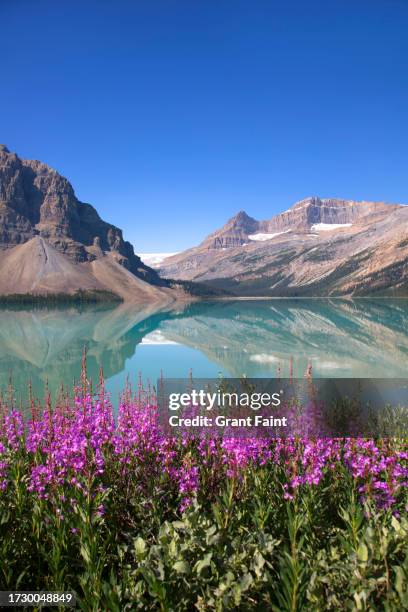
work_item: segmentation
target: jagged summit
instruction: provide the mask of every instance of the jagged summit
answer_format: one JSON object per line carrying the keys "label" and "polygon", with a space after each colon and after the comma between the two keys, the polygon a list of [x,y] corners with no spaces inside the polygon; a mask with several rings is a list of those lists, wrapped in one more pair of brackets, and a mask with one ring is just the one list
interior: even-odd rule
{"label": "jagged summit", "polygon": [[94,246],[96,242],[103,252],[114,252],[119,262],[137,276],[150,282],[161,283],[156,272],[145,266],[135,254],[132,245],[123,239],[122,231],[117,227],[102,220],[93,206],[79,201],[69,181],[47,165],[40,161],[20,159],[16,154],[10,153],[6,146],[0,147],[0,249],[10,248],[26,242],[37,235],[42,237],[57,250],[75,262],[93,261],[96,257]]}
{"label": "jagged summit", "polygon": [[253,231],[255,231],[258,223],[255,219],[251,217],[243,210],[240,210],[237,214],[230,218],[224,226],[219,230],[208,236],[202,244],[206,248],[213,249],[224,248],[228,248],[242,245],[248,240],[247,236]]}
{"label": "jagged summit", "polygon": [[287,210],[263,221],[257,221],[242,211],[229,220],[225,225],[207,237],[200,245],[165,260],[158,269],[162,276],[205,283],[215,288],[220,287],[237,295],[266,296],[320,296],[376,293],[403,295],[408,294],[408,208],[401,205],[312,196],[299,201]]}
{"label": "jagged summit", "polygon": [[211,234],[201,243],[200,248],[213,249],[225,249],[244,245],[253,240],[265,240],[269,234],[273,235],[291,231],[304,232],[310,231],[313,225],[322,224],[346,225],[355,223],[366,216],[373,218],[378,215],[387,214],[399,206],[377,202],[361,202],[336,198],[327,198],[323,199],[316,196],[312,196],[298,201],[289,209],[266,220],[258,221],[242,210],[228,220],[225,225]]}
{"label": "jagged summit", "polygon": [[0,294],[29,293],[74,293],[77,289],[111,291],[126,299],[149,301],[172,299],[168,281],[161,279],[156,271],[145,265],[135,253],[132,245],[123,239],[122,230],[102,220],[94,207],[90,204],[79,201],[69,181],[47,165],[37,160],[22,159],[3,144],[0,148]]}
{"label": "jagged summit", "polygon": [[229,221],[233,221],[240,222],[242,221],[245,222],[248,220],[252,220],[252,218],[247,214],[245,210],[240,210],[240,211],[233,216],[234,217],[231,217]]}

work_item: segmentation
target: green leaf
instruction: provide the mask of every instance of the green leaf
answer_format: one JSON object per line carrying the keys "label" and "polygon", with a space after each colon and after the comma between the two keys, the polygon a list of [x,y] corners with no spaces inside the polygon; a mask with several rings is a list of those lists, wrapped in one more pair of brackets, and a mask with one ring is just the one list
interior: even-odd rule
{"label": "green leaf", "polygon": [[253,583],[253,579],[251,574],[250,573],[246,573],[242,578],[239,584],[240,590],[243,592],[247,590],[251,585]]}
{"label": "green leaf", "polygon": [[209,566],[210,566],[211,561],[212,557],[212,553],[210,552],[202,559],[196,563],[195,568],[196,573],[199,574],[203,571],[202,570]]}
{"label": "green leaf", "polygon": [[176,541],[173,539],[172,539],[169,545],[169,554],[171,557],[175,557],[177,553],[177,548]]}
{"label": "green leaf", "polygon": [[259,551],[255,553],[253,560],[253,569],[258,577],[261,575],[262,569],[265,563],[265,559]]}
{"label": "green leaf", "polygon": [[362,542],[359,546],[357,552],[357,557],[359,561],[363,562],[367,562],[368,558],[368,550],[366,545]]}
{"label": "green leaf", "polygon": [[184,522],[182,521],[173,521],[172,524],[173,528],[176,529],[184,529],[186,526]]}
{"label": "green leaf", "polygon": [[173,566],[174,571],[179,574],[186,574],[190,572],[190,568],[188,563],[184,561],[177,561]]}
{"label": "green leaf", "polygon": [[85,562],[89,564],[90,562],[90,552],[88,546],[84,545],[81,545],[80,550],[81,555]]}
{"label": "green leaf", "polygon": [[235,606],[239,606],[241,602],[241,590],[240,585],[236,584],[232,589],[234,601]]}
{"label": "green leaf", "polygon": [[139,537],[137,537],[134,542],[134,548],[136,555],[138,558],[142,558],[145,556],[146,550],[146,543],[143,538]]}
{"label": "green leaf", "polygon": [[399,532],[401,530],[401,526],[399,522],[395,516],[393,515],[391,519],[391,523],[395,531]]}
{"label": "green leaf", "polygon": [[396,566],[394,567],[395,573],[395,588],[401,599],[403,599],[404,593],[404,587],[405,579],[403,570],[400,566]]}

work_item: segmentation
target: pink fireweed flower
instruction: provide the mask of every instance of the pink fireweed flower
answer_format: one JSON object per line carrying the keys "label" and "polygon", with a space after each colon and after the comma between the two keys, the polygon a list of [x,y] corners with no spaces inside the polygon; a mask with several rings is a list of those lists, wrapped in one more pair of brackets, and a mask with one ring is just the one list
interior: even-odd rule
{"label": "pink fireweed flower", "polygon": [[[26,422],[18,411],[12,410],[0,416],[0,492],[7,487],[10,463],[17,452],[26,451],[28,458],[28,489],[33,495],[50,500],[56,495],[63,507],[75,508],[77,502],[75,498],[89,491],[103,493],[111,473],[117,474],[123,483],[133,483],[141,491],[148,490],[155,482],[165,483],[180,497],[180,511],[184,511],[200,494],[215,495],[226,478],[236,479],[239,487],[244,486],[246,470],[256,467],[279,466],[286,481],[283,485],[283,498],[292,500],[302,488],[318,487],[326,475],[334,475],[339,468],[348,470],[362,499],[372,498],[380,508],[387,508],[401,502],[408,483],[408,452],[401,442],[397,451],[391,442],[360,439],[348,439],[295,437],[286,439],[251,438],[243,439],[225,435],[222,439],[218,435],[193,437],[190,433],[177,437],[166,435],[160,426],[157,407],[154,403],[136,401],[127,394],[122,398],[116,415],[107,394],[96,399],[88,394],[78,395],[63,408],[39,412]],[[100,504],[99,513],[106,512],[105,504]],[[62,486],[66,500],[61,497]]]}

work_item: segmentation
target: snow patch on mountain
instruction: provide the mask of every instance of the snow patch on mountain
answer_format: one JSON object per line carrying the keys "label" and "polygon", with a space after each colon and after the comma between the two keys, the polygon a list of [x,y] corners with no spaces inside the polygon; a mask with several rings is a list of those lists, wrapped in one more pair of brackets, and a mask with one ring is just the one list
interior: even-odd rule
{"label": "snow patch on mountain", "polygon": [[311,226],[311,230],[314,231],[329,231],[331,230],[345,228],[350,227],[353,225],[350,223],[341,224],[329,223],[319,223]]}
{"label": "snow patch on mountain", "polygon": [[290,229],[281,232],[269,233],[258,233],[250,235],[248,235],[248,238],[253,241],[265,241],[270,240],[277,236],[287,233],[291,231]]}
{"label": "snow patch on mountain", "polygon": [[138,255],[145,264],[153,268],[159,267],[162,262],[169,257],[178,254],[178,252],[173,252],[169,253],[139,253]]}

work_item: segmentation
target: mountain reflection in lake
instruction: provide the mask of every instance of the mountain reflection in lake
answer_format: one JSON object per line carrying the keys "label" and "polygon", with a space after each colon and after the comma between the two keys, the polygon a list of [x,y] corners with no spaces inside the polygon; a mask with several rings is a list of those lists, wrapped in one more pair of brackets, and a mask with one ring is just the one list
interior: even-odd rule
{"label": "mountain reflection in lake", "polygon": [[291,367],[294,376],[303,376],[310,362],[316,377],[406,377],[408,358],[408,300],[304,300],[287,299],[280,300],[202,302],[160,311],[148,307],[140,309],[124,305],[113,308],[93,307],[21,310],[8,307],[0,310],[0,387],[5,393],[11,377],[17,397],[26,397],[30,379],[36,396],[43,397],[46,381],[52,394],[56,394],[61,385],[70,389],[74,380],[79,380],[83,348],[87,349],[88,374],[96,381],[101,367],[114,400],[128,377],[135,384],[139,373],[154,384],[162,371],[164,376],[187,378],[190,370],[195,377],[216,377],[220,372],[228,376],[274,377],[288,375]]}

